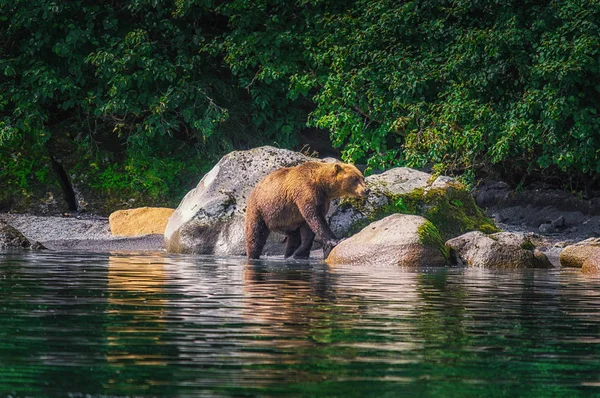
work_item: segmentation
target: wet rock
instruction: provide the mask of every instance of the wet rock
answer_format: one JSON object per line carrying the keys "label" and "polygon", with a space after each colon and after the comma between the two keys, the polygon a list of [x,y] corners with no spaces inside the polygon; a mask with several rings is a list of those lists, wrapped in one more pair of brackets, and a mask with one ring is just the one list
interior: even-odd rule
{"label": "wet rock", "polygon": [[442,266],[447,263],[446,252],[438,231],[428,220],[420,216],[400,214],[394,214],[369,225],[359,232],[348,239],[344,240],[333,249],[326,260],[329,265],[349,264],[379,266],[386,266],[393,265],[414,267],[419,266]]}
{"label": "wet rock", "polygon": [[166,208],[142,207],[138,208],[125,210],[120,210],[112,213],[109,218],[109,223],[112,235],[121,236],[134,236],[150,234],[164,234],[169,217],[173,214],[174,209]]}
{"label": "wet rock", "polygon": [[44,249],[44,246],[37,242],[33,242],[28,239],[19,231],[15,228],[8,224],[0,220],[0,250],[19,249],[31,249],[35,250]]}
{"label": "wet rock", "polygon": [[[169,220],[164,235],[167,252],[184,253],[228,255],[245,255],[245,242],[244,231],[247,197],[256,184],[269,173],[282,167],[294,166],[309,160],[316,160],[297,152],[271,147],[262,147],[250,150],[233,152],[223,157],[212,170],[203,177],[196,187],[186,195]],[[272,233],[264,250],[265,255],[283,253],[283,235]]]}
{"label": "wet rock", "polygon": [[560,262],[562,267],[573,267],[580,268],[587,259],[596,253],[600,248],[600,238],[590,238],[564,248],[560,255]]}
{"label": "wet rock", "polygon": [[446,246],[450,251],[451,258],[458,262],[474,267],[511,269],[522,268],[549,268],[553,266],[543,252],[536,250],[530,238],[524,234],[520,233],[503,232],[487,235],[477,230],[447,241]]}

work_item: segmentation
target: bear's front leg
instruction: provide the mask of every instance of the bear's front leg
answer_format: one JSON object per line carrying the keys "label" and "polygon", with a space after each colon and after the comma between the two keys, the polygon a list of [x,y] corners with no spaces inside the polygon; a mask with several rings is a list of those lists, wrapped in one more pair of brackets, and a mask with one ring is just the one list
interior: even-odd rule
{"label": "bear's front leg", "polygon": [[325,214],[316,206],[312,203],[308,203],[298,207],[306,222],[311,229],[323,243],[323,248],[324,258],[326,259],[330,252],[339,242],[339,241],[331,230],[325,219]]}
{"label": "bear's front leg", "polygon": [[247,257],[250,259],[258,259],[260,256],[265,245],[270,232],[262,217],[255,212],[250,211],[246,214],[245,229],[245,242]]}
{"label": "bear's front leg", "polygon": [[331,241],[324,242],[323,245],[323,251],[324,259],[328,259],[327,258],[334,247],[338,245],[340,241],[338,240],[329,240]]}

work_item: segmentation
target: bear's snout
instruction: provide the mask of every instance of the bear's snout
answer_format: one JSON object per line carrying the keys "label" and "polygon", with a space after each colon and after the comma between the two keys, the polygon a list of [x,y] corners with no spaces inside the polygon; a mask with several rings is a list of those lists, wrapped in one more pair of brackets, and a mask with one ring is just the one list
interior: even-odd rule
{"label": "bear's snout", "polygon": [[370,191],[370,189],[363,186],[362,189],[358,189],[357,192],[356,191],[358,197],[365,199],[369,195]]}

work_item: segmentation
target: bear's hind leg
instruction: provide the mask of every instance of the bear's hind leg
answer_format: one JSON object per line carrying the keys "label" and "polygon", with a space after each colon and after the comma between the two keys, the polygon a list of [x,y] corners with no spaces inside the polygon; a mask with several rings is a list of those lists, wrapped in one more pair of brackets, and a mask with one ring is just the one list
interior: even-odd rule
{"label": "bear's hind leg", "polygon": [[294,253],[293,257],[297,259],[302,259],[309,258],[311,248],[315,237],[315,233],[311,230],[307,223],[304,223],[299,229],[299,231],[301,242],[300,246]]}
{"label": "bear's hind leg", "polygon": [[301,238],[300,231],[297,229],[293,231],[286,233],[286,240],[287,238],[286,246],[284,254],[284,258],[287,258],[293,255],[298,248],[301,244]]}
{"label": "bear's hind leg", "polygon": [[245,235],[245,240],[247,257],[250,259],[259,259],[270,232],[262,217],[257,214],[246,214]]}

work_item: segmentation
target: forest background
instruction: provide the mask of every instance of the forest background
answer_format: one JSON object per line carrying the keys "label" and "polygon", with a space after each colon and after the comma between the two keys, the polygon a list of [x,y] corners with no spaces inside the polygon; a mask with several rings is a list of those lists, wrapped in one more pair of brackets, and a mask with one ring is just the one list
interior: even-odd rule
{"label": "forest background", "polygon": [[587,192],[597,186],[600,163],[600,1],[499,0],[355,0],[245,0],[221,1],[181,0],[0,0],[0,210],[32,211],[44,203],[58,203],[72,211],[82,207],[103,214],[119,208],[146,205],[177,206],[184,194],[227,152],[266,144],[298,150],[312,141],[312,150],[333,145],[344,160],[366,166],[366,174],[401,164],[455,176],[472,185],[483,176],[503,179],[516,187],[540,180],[573,191]]}

